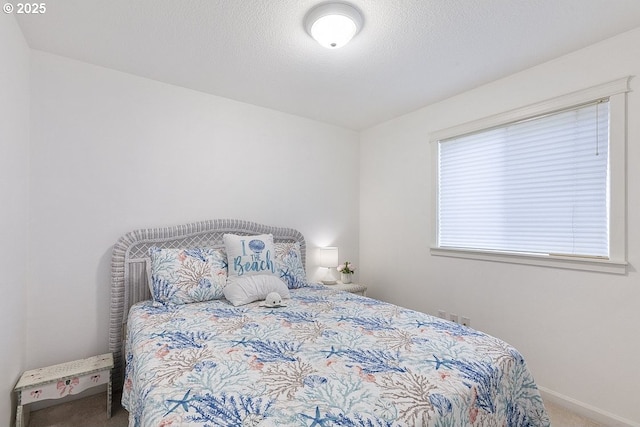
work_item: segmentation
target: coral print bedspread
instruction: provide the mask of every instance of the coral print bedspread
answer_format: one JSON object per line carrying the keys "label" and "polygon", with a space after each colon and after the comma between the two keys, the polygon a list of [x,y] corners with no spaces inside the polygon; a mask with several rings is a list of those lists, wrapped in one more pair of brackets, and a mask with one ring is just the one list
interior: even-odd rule
{"label": "coral print bedspread", "polygon": [[129,318],[126,359],[127,363],[123,404],[130,413],[130,426],[152,427],[169,426],[540,426],[550,425],[538,390],[522,356],[513,347],[491,336],[427,315],[371,299],[333,290],[328,287],[313,286],[294,290],[286,308],[264,308],[257,303],[236,307],[223,300],[172,306],[155,306],[149,301],[132,306]]}

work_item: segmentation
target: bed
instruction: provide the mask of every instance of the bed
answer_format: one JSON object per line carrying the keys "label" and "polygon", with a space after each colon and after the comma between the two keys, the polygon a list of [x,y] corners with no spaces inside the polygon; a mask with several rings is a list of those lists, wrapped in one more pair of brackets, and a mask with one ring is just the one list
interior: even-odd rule
{"label": "bed", "polygon": [[[129,412],[129,427],[194,426],[549,426],[549,420],[536,385],[522,355],[510,345],[482,332],[405,308],[305,281],[302,277],[306,259],[306,245],[303,235],[295,229],[268,226],[239,220],[212,220],[173,227],[137,230],[121,237],[113,249],[110,347],[115,359],[114,383],[123,389],[122,404]],[[225,235],[243,236],[272,235],[276,255],[286,247],[285,260],[274,257],[279,273],[289,293],[282,306],[266,307],[261,300],[235,305],[234,298],[219,297],[173,304],[163,300],[157,289],[158,252],[180,251],[181,259],[225,249]],[[232,257],[228,251],[227,273],[231,278]]]}

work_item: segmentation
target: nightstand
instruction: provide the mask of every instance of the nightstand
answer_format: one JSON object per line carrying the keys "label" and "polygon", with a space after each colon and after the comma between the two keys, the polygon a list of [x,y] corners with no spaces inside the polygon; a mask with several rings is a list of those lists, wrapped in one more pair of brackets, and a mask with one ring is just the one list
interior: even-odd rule
{"label": "nightstand", "polygon": [[112,389],[111,370],[114,364],[112,352],[102,355],[32,370],[23,373],[14,389],[17,395],[16,427],[26,427],[25,416],[29,413],[23,408],[26,404],[49,399],[57,399],[84,391],[89,388],[107,383],[107,417],[111,418],[111,393]]}
{"label": "nightstand", "polygon": [[349,292],[357,295],[366,296],[367,287],[366,285],[353,283],[345,284],[341,282],[338,282],[334,285],[326,285],[328,288]]}

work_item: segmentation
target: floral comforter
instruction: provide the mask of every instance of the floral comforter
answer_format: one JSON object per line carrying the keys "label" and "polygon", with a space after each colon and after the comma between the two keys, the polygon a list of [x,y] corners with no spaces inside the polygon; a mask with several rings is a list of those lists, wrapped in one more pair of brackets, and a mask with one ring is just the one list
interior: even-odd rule
{"label": "floral comforter", "polygon": [[549,426],[549,421],[537,388],[522,356],[510,345],[486,334],[434,317],[386,303],[319,286],[293,290],[285,308],[264,308],[257,303],[233,308],[225,299],[167,307],[154,305],[148,301],[135,305],[129,314],[123,406],[130,412],[129,425],[138,427],[186,426]]}

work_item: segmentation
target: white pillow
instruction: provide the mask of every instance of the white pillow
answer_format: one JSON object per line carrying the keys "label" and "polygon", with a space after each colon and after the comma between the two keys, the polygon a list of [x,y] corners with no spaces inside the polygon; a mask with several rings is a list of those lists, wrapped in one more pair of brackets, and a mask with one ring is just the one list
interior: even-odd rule
{"label": "white pillow", "polygon": [[242,277],[229,277],[226,285],[223,290],[226,299],[230,301],[235,306],[243,305],[260,300],[264,300],[269,293],[273,292],[277,292],[283,299],[290,298],[289,290],[286,284],[275,275],[254,275]]}
{"label": "white pillow", "polygon": [[275,247],[272,234],[268,234],[249,236],[244,236],[229,234],[223,236],[228,262],[228,275],[231,277],[235,276],[244,277],[254,275],[276,275],[277,271],[275,261]]}

